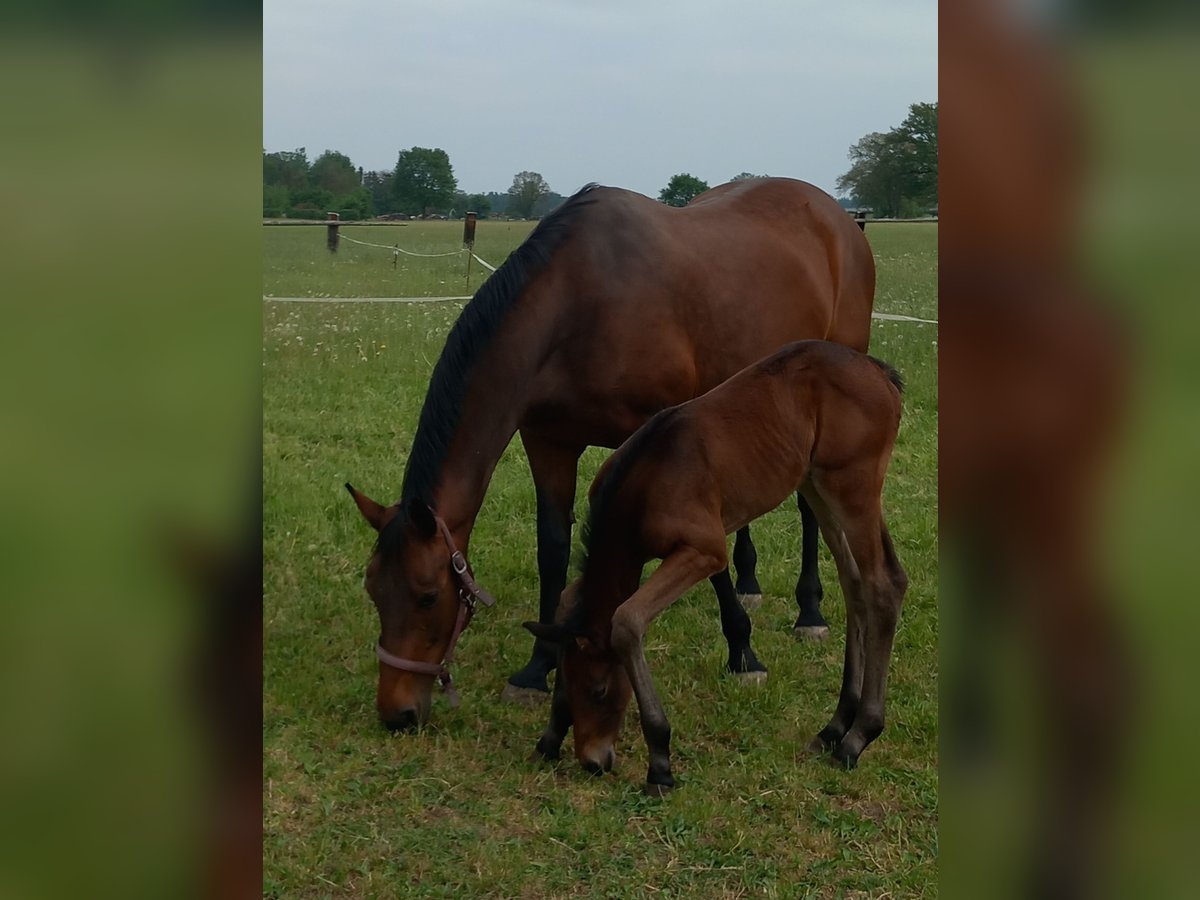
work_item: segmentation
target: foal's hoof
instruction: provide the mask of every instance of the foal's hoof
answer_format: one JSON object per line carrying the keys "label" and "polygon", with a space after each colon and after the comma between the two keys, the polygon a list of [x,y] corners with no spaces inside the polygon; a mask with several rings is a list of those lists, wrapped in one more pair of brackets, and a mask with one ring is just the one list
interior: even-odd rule
{"label": "foal's hoof", "polygon": [[501,695],[501,701],[531,707],[538,706],[550,697],[549,690],[536,689],[519,687],[507,682]]}
{"label": "foal's hoof", "polygon": [[663,784],[647,782],[643,787],[643,791],[646,796],[657,798],[661,798],[666,796],[674,789],[674,785]]}
{"label": "foal's hoof", "polygon": [[762,593],[750,594],[743,594],[739,593],[736,598],[746,611],[753,611],[760,607],[764,599]]}
{"label": "foal's hoof", "polygon": [[793,630],[793,634],[796,640],[803,641],[823,641],[828,639],[830,635],[830,628],[826,625],[810,625],[808,626],[796,626]]}
{"label": "foal's hoof", "polygon": [[758,685],[766,683],[768,676],[768,672],[763,669],[758,671],[749,671],[732,673],[735,678],[741,683]]}

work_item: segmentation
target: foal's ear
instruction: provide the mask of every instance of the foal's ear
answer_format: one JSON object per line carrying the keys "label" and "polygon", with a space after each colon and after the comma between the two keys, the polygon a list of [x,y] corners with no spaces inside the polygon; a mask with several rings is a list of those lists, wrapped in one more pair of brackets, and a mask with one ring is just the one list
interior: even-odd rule
{"label": "foal's ear", "polygon": [[438,530],[434,513],[426,503],[420,499],[414,497],[407,502],[409,520],[422,538],[429,541],[437,534]]}
{"label": "foal's ear", "polygon": [[388,518],[387,513],[387,508],[358,491],[348,482],[344,484],[365,520],[377,531],[381,530]]}

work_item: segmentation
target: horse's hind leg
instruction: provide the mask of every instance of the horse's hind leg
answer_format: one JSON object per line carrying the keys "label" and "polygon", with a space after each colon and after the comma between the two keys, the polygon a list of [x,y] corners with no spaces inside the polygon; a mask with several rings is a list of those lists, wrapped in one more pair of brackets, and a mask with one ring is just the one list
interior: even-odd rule
{"label": "horse's hind leg", "polygon": [[748,610],[752,610],[761,605],[763,599],[761,587],[756,576],[757,553],[752,541],[749,525],[737,530],[733,553],[733,560],[737,575],[736,590],[737,600]]}
{"label": "horse's hind leg", "polygon": [[729,650],[728,671],[745,680],[761,681],[766,679],[767,670],[757,658],[751,647],[750,638],[752,628],[749,616],[740,602],[731,579],[728,567],[709,578],[719,601],[722,628]]}
{"label": "horse's hind leg", "polygon": [[801,517],[802,547],[801,569],[795,592],[799,613],[793,629],[794,636],[798,639],[825,640],[829,635],[829,627],[820,610],[820,603],[823,597],[823,590],[820,580],[818,566],[818,520],[812,508],[801,491],[797,491],[797,503]]}
{"label": "horse's hind leg", "polygon": [[804,487],[816,520],[835,561],[846,609],[846,638],[842,682],[837,706],[831,719],[809,745],[810,751],[818,753],[835,749],[852,726],[859,708],[863,681],[865,625],[862,606],[862,585],[858,568],[839,523],[811,484]]}
{"label": "horse's hind leg", "polygon": [[854,768],[863,749],[884,730],[886,685],[894,636],[907,583],[907,577],[897,558],[882,515],[878,513],[845,523],[847,542],[860,571],[862,587],[862,610],[865,622],[864,663],[861,697],[853,724],[834,751],[834,757],[848,768]]}
{"label": "horse's hind leg", "polygon": [[[537,552],[540,587],[539,622],[553,623],[561,594],[565,586],[570,551],[571,529],[580,449],[565,447],[522,432],[521,436],[529,461],[535,484],[537,503]],[[536,638],[530,660],[523,669],[510,677],[504,691],[504,699],[519,702],[544,696],[549,692],[547,674],[557,666],[558,652],[556,646]]]}

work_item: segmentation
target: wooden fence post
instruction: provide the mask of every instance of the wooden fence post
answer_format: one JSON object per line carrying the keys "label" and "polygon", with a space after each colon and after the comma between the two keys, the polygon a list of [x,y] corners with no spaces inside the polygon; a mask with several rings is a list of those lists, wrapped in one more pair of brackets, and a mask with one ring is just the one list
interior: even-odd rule
{"label": "wooden fence post", "polygon": [[[337,253],[339,242],[339,229],[337,224],[331,224],[327,226],[327,246],[330,252]],[[340,217],[337,212],[327,212],[327,218],[330,222],[335,223],[339,221]]]}

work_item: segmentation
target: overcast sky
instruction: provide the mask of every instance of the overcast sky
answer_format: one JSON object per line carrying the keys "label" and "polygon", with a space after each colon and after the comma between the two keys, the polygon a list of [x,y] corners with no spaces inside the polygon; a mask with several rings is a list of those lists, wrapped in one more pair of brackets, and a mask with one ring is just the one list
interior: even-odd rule
{"label": "overcast sky", "polygon": [[803,178],[833,193],[836,178],[847,169],[846,149],[864,134],[897,125],[912,102],[937,100],[936,0],[748,0],[738,3],[689,0],[264,0],[263,145],[269,151],[307,148],[310,160],[326,149],[339,150],[368,170],[393,168],[399,151],[414,146],[443,148],[448,153],[462,191],[506,191],[519,170],[536,170],[562,195],[592,180],[656,196],[674,173],[688,172],[716,186],[743,171]]}

